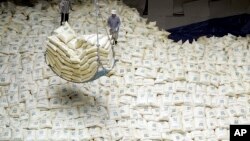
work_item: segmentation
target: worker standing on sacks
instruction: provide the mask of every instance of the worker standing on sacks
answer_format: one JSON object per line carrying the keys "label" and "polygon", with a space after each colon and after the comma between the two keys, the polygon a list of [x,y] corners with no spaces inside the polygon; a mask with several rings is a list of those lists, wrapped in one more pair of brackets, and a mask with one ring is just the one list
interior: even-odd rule
{"label": "worker standing on sacks", "polygon": [[62,23],[67,21],[68,23],[69,17],[69,10],[71,9],[73,11],[70,0],[61,0],[59,7],[61,14],[61,24],[59,25],[62,25]]}
{"label": "worker standing on sacks", "polygon": [[117,44],[118,35],[120,24],[121,24],[120,19],[117,15],[116,12],[116,10],[112,10],[111,13],[112,14],[108,19],[108,25],[110,28],[110,33],[112,36],[112,40],[113,38],[114,42],[113,44]]}

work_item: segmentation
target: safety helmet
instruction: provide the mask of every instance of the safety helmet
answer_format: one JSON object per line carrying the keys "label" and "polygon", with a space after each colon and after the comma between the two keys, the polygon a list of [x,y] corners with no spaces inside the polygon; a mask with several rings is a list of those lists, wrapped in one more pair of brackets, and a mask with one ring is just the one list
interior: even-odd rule
{"label": "safety helmet", "polygon": [[111,14],[116,14],[116,10],[112,9],[114,10],[111,10]]}

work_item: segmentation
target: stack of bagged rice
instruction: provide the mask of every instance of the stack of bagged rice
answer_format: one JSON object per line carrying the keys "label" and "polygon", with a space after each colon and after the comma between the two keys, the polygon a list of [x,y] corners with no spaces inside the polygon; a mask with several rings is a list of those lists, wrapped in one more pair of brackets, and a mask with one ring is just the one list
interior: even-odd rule
{"label": "stack of bagged rice", "polygon": [[[229,124],[250,124],[250,62],[249,35],[245,37],[236,37],[232,35],[227,35],[223,37],[202,37],[191,43],[174,42],[166,37],[169,33],[159,30],[152,21],[147,24],[146,19],[140,17],[136,10],[114,0],[100,0],[100,13],[105,19],[98,22],[100,27],[106,25],[111,9],[115,7],[122,22],[119,34],[118,44],[114,47],[115,53],[115,58],[119,60],[109,76],[103,76],[90,82],[74,84],[58,77],[45,62],[44,52],[50,45],[54,45],[48,51],[52,60],[60,61],[53,66],[61,65],[64,74],[77,69],[75,63],[84,51],[87,57],[96,59],[96,46],[89,46],[96,43],[95,35],[88,35],[96,32],[93,0],[79,0],[85,4],[73,4],[73,10],[70,14],[70,24],[74,30],[68,29],[67,31],[72,33],[74,38],[66,43],[59,34],[65,31],[66,25],[52,32],[58,26],[60,19],[57,0],[51,0],[57,3],[55,6],[50,3],[42,8],[38,5],[33,8],[17,6],[13,15],[7,9],[0,17],[0,30],[4,31],[0,38],[0,140],[19,140],[54,141],[83,140],[100,141],[127,140],[131,141],[138,140],[170,140],[179,141],[186,140],[190,141],[201,140],[229,140]],[[108,64],[107,60],[103,61],[105,53],[101,51],[104,47],[100,47],[100,58],[103,65]],[[100,35],[100,45],[104,46],[107,37]],[[51,41],[59,42],[64,47],[58,47]],[[100,28],[100,33],[104,35],[107,31]],[[48,46],[43,45],[48,37]],[[94,48],[90,54],[86,52]],[[80,35],[85,36],[77,36],[74,31]]]}
{"label": "stack of bagged rice", "polygon": [[99,64],[98,60],[99,58],[102,66],[110,68],[113,64],[114,59],[113,58],[112,50],[111,45],[109,41],[109,37],[104,35],[99,35],[100,40],[99,45],[99,49],[96,45],[97,41],[97,35],[95,34],[91,35],[87,35],[77,36],[73,29],[69,25],[67,22],[65,25],[60,27],[54,31],[56,35],[51,35],[53,36],[48,37],[47,47],[47,54],[46,58],[48,63],[57,74],[63,78],[70,81],[77,82],[82,82],[87,81],[94,77],[94,76],[98,70]]}

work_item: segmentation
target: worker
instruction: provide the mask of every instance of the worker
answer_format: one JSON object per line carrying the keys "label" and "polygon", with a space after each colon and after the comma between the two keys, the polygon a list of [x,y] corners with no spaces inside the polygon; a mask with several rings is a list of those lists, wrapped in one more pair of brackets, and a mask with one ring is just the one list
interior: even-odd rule
{"label": "worker", "polygon": [[110,29],[110,33],[112,36],[112,40],[113,38],[114,42],[113,44],[117,44],[118,35],[120,24],[121,24],[120,19],[117,15],[116,12],[116,10],[112,10],[111,13],[112,14],[108,19],[108,25]]}
{"label": "worker", "polygon": [[71,4],[72,3],[68,0],[61,0],[59,7],[61,14],[61,26],[62,24],[62,23],[67,21],[68,23],[69,15],[69,10],[71,9],[73,11]]}

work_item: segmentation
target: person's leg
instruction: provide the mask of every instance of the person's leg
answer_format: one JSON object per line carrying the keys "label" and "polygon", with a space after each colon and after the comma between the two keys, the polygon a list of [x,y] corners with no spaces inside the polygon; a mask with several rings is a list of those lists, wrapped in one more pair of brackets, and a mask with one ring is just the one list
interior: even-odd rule
{"label": "person's leg", "polygon": [[114,45],[115,42],[114,37],[114,33],[111,28],[110,31],[111,38],[113,41],[112,45]]}
{"label": "person's leg", "polygon": [[68,23],[69,17],[69,13],[66,13],[65,16],[65,21],[67,21]]}
{"label": "person's leg", "polygon": [[118,34],[117,30],[115,33],[114,31],[114,36],[115,44],[117,44]]}
{"label": "person's leg", "polygon": [[112,44],[114,45],[115,43],[114,32],[112,32],[111,36],[112,34],[112,38],[113,42]]}
{"label": "person's leg", "polygon": [[61,14],[61,21],[60,25],[62,26],[62,23],[64,18],[64,14],[62,12]]}

